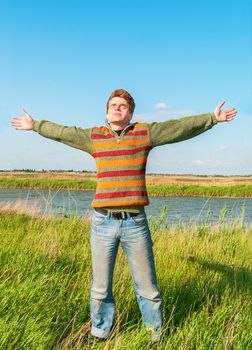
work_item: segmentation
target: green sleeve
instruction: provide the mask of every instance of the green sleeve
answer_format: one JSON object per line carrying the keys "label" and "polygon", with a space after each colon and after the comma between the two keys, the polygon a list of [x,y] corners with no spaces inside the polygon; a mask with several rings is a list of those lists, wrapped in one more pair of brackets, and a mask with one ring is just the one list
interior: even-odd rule
{"label": "green sleeve", "polygon": [[77,127],[71,127],[60,125],[49,121],[43,120],[39,121],[33,120],[33,130],[37,132],[41,135],[45,137],[56,141],[61,142],[70,146],[84,151],[92,155],[92,147],[91,136],[92,128],[85,128],[85,129]]}
{"label": "green sleeve", "polygon": [[179,119],[169,120],[164,122],[160,122],[146,123],[149,131],[150,140],[152,147],[158,146],[170,143],[174,143],[188,139],[198,135],[209,129],[214,125],[218,123],[213,112],[201,115],[186,117]]}

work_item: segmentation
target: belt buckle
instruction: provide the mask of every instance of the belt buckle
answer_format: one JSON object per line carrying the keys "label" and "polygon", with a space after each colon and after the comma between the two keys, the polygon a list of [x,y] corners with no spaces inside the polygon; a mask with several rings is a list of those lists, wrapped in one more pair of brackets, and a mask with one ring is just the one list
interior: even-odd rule
{"label": "belt buckle", "polygon": [[124,219],[126,217],[126,213],[124,212],[112,212],[112,216],[117,219]]}

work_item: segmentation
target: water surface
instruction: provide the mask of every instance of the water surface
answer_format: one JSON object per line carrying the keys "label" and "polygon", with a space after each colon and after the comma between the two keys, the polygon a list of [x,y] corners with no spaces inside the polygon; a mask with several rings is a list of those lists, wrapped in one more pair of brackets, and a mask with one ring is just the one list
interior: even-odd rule
{"label": "water surface", "polygon": [[[215,223],[223,219],[230,222],[236,218],[240,219],[244,216],[244,223],[252,223],[252,198],[212,198],[190,197],[150,197],[150,205],[145,207],[146,211],[148,217],[159,218],[162,211],[166,208],[165,216],[171,226],[180,222],[185,223],[199,221],[207,221],[211,223]],[[42,215],[53,212],[59,215],[64,215],[68,216],[74,211],[78,217],[91,214],[92,210],[90,206],[95,191],[58,190],[10,189],[0,189],[0,205],[4,205],[6,202],[13,203],[19,202],[21,206],[28,208],[36,207]]]}
{"label": "water surface", "polygon": [[[179,222],[188,223],[186,222],[205,221],[212,223],[216,223],[221,220],[230,221],[234,220],[235,218],[240,219],[244,216],[244,222],[248,224],[252,222],[252,198],[213,198],[191,197],[150,197],[150,205],[145,207],[147,216],[158,220],[162,211],[166,207],[165,217],[170,225],[174,225]],[[37,207],[41,215],[45,215],[49,213],[57,213],[57,215],[68,216],[73,212],[79,217],[91,214],[92,210],[90,206],[95,191],[63,190],[9,189],[0,189],[0,206],[7,202],[12,203],[19,202],[21,206],[28,208]]]}

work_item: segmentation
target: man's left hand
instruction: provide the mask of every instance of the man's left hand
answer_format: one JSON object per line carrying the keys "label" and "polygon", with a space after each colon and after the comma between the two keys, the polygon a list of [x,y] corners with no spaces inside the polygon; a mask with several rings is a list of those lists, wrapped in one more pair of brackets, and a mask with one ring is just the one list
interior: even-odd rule
{"label": "man's left hand", "polygon": [[225,101],[223,101],[218,105],[217,106],[214,111],[215,116],[218,122],[232,121],[236,115],[237,114],[237,110],[234,108],[223,110],[221,110],[221,108],[225,103]]}

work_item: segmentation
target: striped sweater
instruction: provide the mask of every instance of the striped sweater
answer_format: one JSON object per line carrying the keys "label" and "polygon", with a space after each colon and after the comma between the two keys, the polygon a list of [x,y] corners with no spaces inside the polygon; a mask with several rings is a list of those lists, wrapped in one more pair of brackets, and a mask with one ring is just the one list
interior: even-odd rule
{"label": "striped sweater", "polygon": [[135,212],[142,210],[144,206],[149,204],[148,194],[146,188],[145,175],[147,158],[150,150],[157,146],[182,141],[193,137],[209,129],[217,122],[213,113],[202,114],[204,115],[186,117],[176,120],[169,120],[164,122],[142,123],[133,123],[128,125],[119,135],[111,129],[107,121],[105,126],[86,128],[71,127],[60,125],[44,120],[33,122],[33,130],[45,137],[61,142],[75,148],[80,149],[90,154],[94,159],[96,163],[97,175],[97,188],[91,206],[94,208],[105,208]]}

